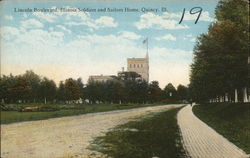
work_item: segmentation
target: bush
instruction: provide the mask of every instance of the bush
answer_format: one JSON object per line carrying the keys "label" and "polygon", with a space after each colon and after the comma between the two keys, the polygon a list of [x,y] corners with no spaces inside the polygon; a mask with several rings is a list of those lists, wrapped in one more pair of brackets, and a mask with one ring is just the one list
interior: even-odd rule
{"label": "bush", "polygon": [[1,104],[0,105],[0,110],[3,111],[15,111],[15,109],[14,108],[7,105]]}
{"label": "bush", "polygon": [[59,110],[59,109],[53,106],[47,105],[41,105],[43,106],[39,107],[39,111],[47,112],[50,111],[55,111]]}

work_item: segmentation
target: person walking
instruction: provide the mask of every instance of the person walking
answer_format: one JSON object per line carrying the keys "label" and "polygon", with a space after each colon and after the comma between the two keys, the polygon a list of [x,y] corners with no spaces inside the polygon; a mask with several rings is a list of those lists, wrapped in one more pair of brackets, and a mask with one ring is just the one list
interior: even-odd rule
{"label": "person walking", "polygon": [[193,103],[192,100],[192,99],[190,99],[189,101],[191,108]]}

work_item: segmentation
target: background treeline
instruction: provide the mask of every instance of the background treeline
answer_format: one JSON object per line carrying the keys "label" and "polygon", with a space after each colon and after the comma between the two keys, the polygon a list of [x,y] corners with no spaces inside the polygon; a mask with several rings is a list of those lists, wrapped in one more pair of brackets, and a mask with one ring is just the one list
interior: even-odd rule
{"label": "background treeline", "polygon": [[194,51],[194,61],[191,66],[190,87],[192,94],[192,98],[197,101],[216,101],[214,100],[232,101],[238,97],[239,101],[243,101],[243,97],[247,98],[247,89],[249,92],[249,76],[248,72],[250,68],[248,63],[249,49],[249,1],[245,0],[223,0],[218,3],[215,13],[217,21],[211,24],[208,30],[208,32],[199,36]]}
{"label": "background treeline", "polygon": [[6,103],[52,103],[89,103],[93,104],[98,103],[149,103],[170,102],[183,101],[188,99],[188,88],[180,84],[177,89],[170,83],[163,89],[159,88],[159,84],[156,80],[149,83],[143,81],[129,80],[131,79],[126,80],[117,78],[106,82],[98,82],[90,81],[86,84],[83,84],[81,78],[75,79],[70,78],[60,82],[58,87],[55,82],[45,77],[42,77],[36,74],[32,71],[26,71],[24,74],[16,76],[11,75],[4,75],[0,77],[0,98],[1,102]]}

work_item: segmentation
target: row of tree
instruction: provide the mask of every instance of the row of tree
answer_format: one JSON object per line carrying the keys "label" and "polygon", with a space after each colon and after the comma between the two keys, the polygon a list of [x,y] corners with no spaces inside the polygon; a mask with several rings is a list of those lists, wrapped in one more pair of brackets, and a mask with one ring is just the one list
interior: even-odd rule
{"label": "row of tree", "polygon": [[190,87],[192,93],[192,97],[197,101],[215,101],[219,99],[225,101],[240,100],[242,101],[247,99],[247,88],[249,92],[249,77],[248,73],[249,65],[248,61],[249,43],[249,1],[243,0],[221,0],[218,4],[215,12],[217,21],[211,24],[208,30],[208,32],[199,36],[194,51],[194,61],[191,66]]}
{"label": "row of tree", "polygon": [[85,92],[86,98],[87,98],[92,102],[118,103],[151,103],[162,102],[166,101],[167,102],[171,102],[179,100],[187,100],[188,94],[188,90],[186,86],[180,85],[178,86],[177,91],[174,86],[170,83],[162,90],[159,86],[159,83],[156,81],[152,81],[152,82],[148,84],[148,83],[144,81],[130,80],[109,80],[111,81],[103,82],[89,82],[86,87]]}
{"label": "row of tree", "polygon": [[159,83],[157,81],[153,81],[150,83],[145,82],[145,81],[125,79],[120,79],[118,78],[104,82],[99,82],[89,81],[85,86],[82,81],[81,78],[75,79],[70,78],[60,82],[58,88],[54,81],[47,78],[39,76],[32,71],[27,71],[24,74],[16,76],[10,75],[8,76],[4,75],[0,77],[0,100],[5,103],[16,103],[20,102],[24,103],[28,102],[39,103],[56,102],[60,103],[75,102],[80,100],[87,101],[90,103],[153,103],[163,101],[168,101],[187,100],[188,94],[188,88],[182,85],[177,86],[177,90],[170,82],[163,90],[159,87]]}

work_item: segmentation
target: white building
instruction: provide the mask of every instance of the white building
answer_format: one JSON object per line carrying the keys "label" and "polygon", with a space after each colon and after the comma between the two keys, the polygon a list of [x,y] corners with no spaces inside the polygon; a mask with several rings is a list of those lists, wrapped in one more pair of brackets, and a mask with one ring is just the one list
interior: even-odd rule
{"label": "white building", "polygon": [[128,58],[127,61],[127,71],[135,72],[141,75],[142,79],[143,79],[147,82],[149,82],[149,61],[148,52],[145,57],[146,58]]}
{"label": "white building", "polygon": [[105,82],[109,80],[112,80],[114,78],[112,76],[108,75],[92,75],[94,76],[89,76],[89,81],[100,82]]}
{"label": "white building", "polygon": [[[128,58],[127,61],[127,72],[135,72],[140,75],[140,77],[141,79],[147,81],[145,82],[149,82],[149,61],[148,52],[145,57],[146,58]],[[90,81],[97,82],[105,82],[109,80],[113,80],[117,77],[116,76],[108,75],[91,75],[93,76],[89,76],[89,83]],[[118,72],[118,77],[120,73],[124,72],[124,67],[122,71],[122,72]]]}

